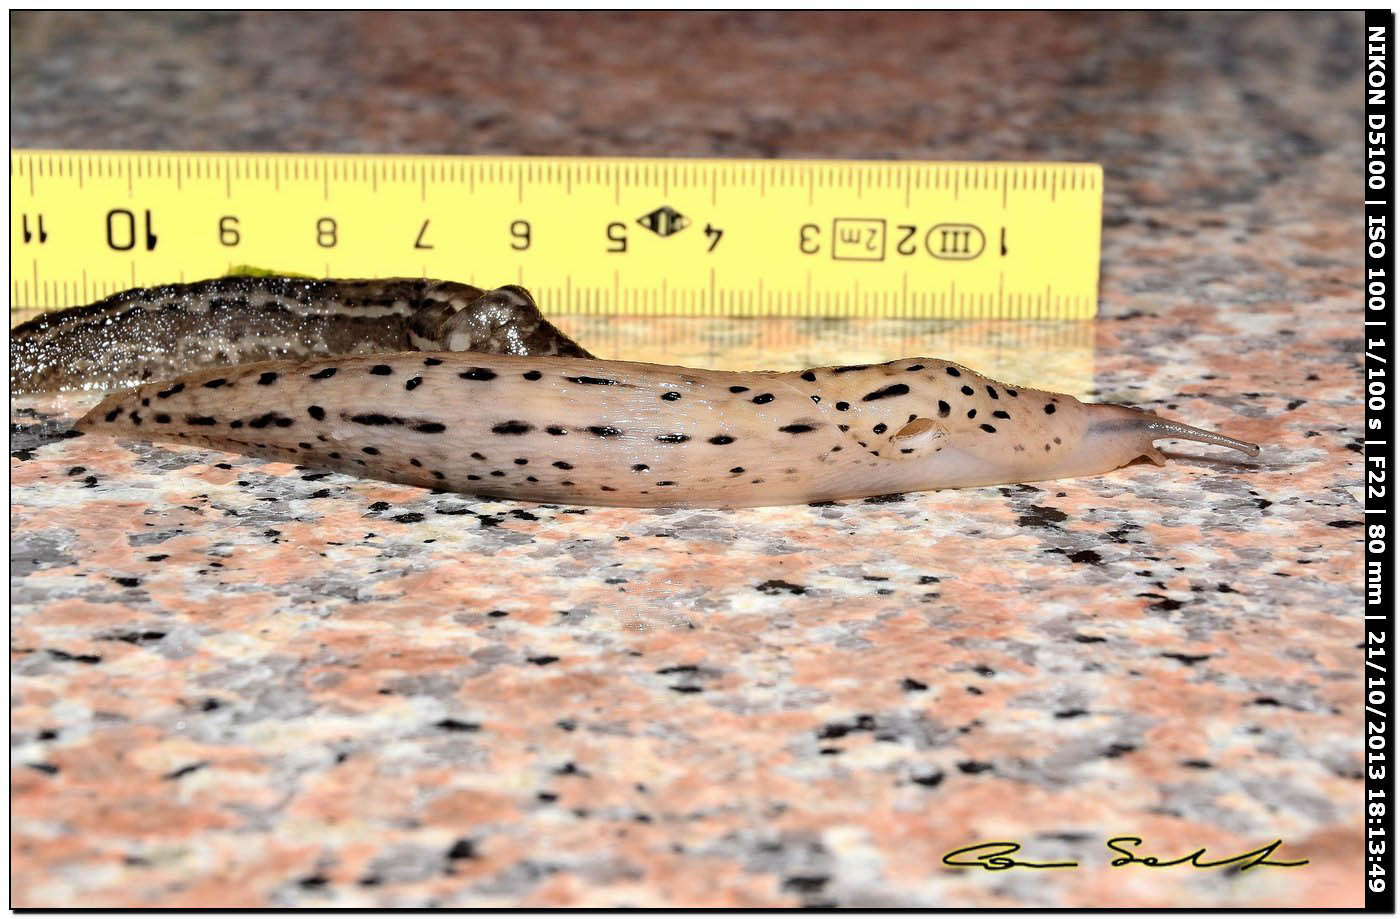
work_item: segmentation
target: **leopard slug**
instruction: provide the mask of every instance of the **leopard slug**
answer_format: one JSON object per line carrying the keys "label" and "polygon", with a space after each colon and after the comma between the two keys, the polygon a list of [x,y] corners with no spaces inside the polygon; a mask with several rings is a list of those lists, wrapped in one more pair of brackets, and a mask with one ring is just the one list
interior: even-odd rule
{"label": "leopard slug", "polygon": [[194,283],[127,290],[87,306],[44,314],[10,330],[10,380],[12,393],[81,388],[108,390],[172,377],[192,370],[284,358],[326,357],[412,350],[474,351],[583,357],[589,354],[543,318],[527,291],[514,285],[487,291],[456,282],[418,279],[322,280],[268,276],[230,276]]}
{"label": "leopard slug", "polygon": [[1259,446],[1120,405],[1083,403],[1068,395],[1007,385],[945,360],[918,357],[874,365],[822,367],[798,372],[727,372],[576,357],[407,352],[263,362],[202,371],[108,396],[77,423],[78,430],[126,438],[180,441],[408,484],[504,498],[593,505],[733,507],[817,502],[901,492],[1043,480],[1108,472],[1141,456],[1164,463],[1153,441],[1172,437],[1225,446],[1254,456]]}

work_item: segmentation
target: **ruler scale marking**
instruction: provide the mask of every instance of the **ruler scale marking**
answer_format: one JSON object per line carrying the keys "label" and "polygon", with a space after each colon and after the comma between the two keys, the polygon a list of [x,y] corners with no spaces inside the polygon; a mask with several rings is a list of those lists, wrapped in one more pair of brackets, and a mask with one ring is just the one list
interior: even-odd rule
{"label": "ruler scale marking", "polygon": [[[1096,305],[1101,187],[1099,166],[1076,164],[917,163],[569,158],[336,156],[269,154],[150,154],[68,151],[11,151],[11,190],[15,225],[43,213],[46,226],[93,227],[42,245],[12,233],[11,257],[38,257],[37,275],[18,289],[11,308],[60,308],[89,292],[215,276],[231,264],[328,276],[422,275],[460,279],[464,269],[486,282],[528,278],[546,313],[736,314],[1065,318],[1091,317]],[[466,194],[428,195],[428,184],[455,182]],[[119,182],[129,204],[113,211],[110,194]]]}

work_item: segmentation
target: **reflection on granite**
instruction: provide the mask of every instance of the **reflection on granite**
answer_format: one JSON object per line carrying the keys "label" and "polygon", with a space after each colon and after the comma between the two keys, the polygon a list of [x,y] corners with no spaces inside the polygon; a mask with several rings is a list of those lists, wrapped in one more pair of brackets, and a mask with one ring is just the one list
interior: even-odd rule
{"label": "reflection on granite", "polygon": [[[1359,578],[1359,16],[1307,15],[345,15],[13,13],[11,122],[17,146],[1084,159],[1104,162],[1107,186],[1102,320],[1088,325],[561,319],[566,329],[603,354],[737,368],[945,355],[1003,378],[1141,406],[1267,444],[1257,461],[1194,444],[1169,445],[1172,462],[1071,481],[738,512],[569,508],[440,494],[185,447],[61,436],[92,396],[60,396],[12,404],[12,864],[14,906],[1351,906],[1360,905]],[[1283,839],[1274,860],[1310,859],[1306,867],[1202,870],[1112,867],[1105,839],[1142,836],[1143,854],[1228,856]],[[1027,861],[1079,861],[1077,870],[989,872],[940,864],[948,850],[992,839],[1021,841]]]}

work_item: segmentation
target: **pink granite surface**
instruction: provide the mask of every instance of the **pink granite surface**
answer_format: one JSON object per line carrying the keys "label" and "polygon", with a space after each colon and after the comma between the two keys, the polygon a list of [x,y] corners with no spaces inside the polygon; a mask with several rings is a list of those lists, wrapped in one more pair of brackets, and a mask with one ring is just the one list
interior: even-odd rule
{"label": "pink granite surface", "polygon": [[[179,446],[61,436],[92,395],[11,403],[11,872],[14,906],[1352,906],[1361,904],[1359,536],[1360,16],[1165,15],[169,15],[13,13],[11,128],[16,146],[1100,160],[1107,172],[1101,320],[1087,325],[559,320],[585,344],[607,355],[771,368],[930,354],[951,357],[1003,378],[1146,407],[1266,444],[1256,461],[1198,445],[1170,445],[1171,462],[1073,481],[734,512],[564,508],[440,494]],[[1274,860],[1309,859],[1299,868],[1113,868],[1106,838],[1142,836],[1144,854],[1229,856],[1283,839]],[[949,850],[987,840],[1019,840],[1024,860],[1080,862],[1077,869],[987,871],[940,864]]]}

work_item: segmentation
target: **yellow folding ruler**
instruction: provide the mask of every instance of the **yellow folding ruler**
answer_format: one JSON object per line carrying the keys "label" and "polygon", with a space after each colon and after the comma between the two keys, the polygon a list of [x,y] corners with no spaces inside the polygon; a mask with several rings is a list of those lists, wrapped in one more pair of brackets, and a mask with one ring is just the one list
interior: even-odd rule
{"label": "yellow folding ruler", "polygon": [[515,282],[530,288],[546,314],[731,315],[1086,319],[1096,312],[1103,172],[1096,164],[590,158],[586,157],[463,157],[13,150],[11,154],[11,309],[57,308],[86,303],[126,288],[208,278],[243,264],[320,277],[423,276],[459,280],[487,288]]}

